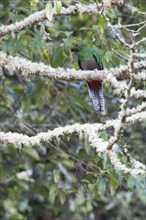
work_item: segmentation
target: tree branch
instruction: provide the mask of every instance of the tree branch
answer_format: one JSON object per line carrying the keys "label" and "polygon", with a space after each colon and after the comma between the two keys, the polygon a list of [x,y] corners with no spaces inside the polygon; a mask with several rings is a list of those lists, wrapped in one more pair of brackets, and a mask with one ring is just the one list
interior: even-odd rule
{"label": "tree branch", "polygon": [[[57,139],[64,136],[70,136],[76,134],[79,136],[81,136],[83,135],[90,130],[94,130],[96,133],[100,131],[106,130],[115,126],[118,120],[110,120],[105,123],[107,124],[94,123],[96,124],[89,124],[87,123],[82,125],[80,124],[68,125],[64,127],[58,127],[51,131],[38,133],[37,135],[30,137],[26,135],[18,133],[6,132],[8,133],[2,132],[0,132],[0,142],[4,144],[12,144],[16,147],[20,148],[23,146],[27,147],[31,147],[37,145],[38,145],[43,142],[47,142],[52,140]],[[146,119],[146,115],[144,111],[139,113],[133,114],[133,115],[126,118],[126,123],[134,123],[137,121],[141,121],[145,119]]]}
{"label": "tree branch", "polygon": [[[118,121],[119,120],[110,120],[103,124],[83,124],[85,125],[78,124],[70,125],[63,127],[55,128],[54,130],[46,132],[39,133],[36,135],[31,137],[22,134],[9,132],[5,133],[6,132],[0,132],[0,142],[3,144],[12,144],[16,147],[20,149],[23,147],[32,147],[38,145],[42,143],[51,141],[55,139],[60,140],[61,137],[69,137],[72,135],[78,135],[79,137],[83,136],[87,134],[89,138],[89,142],[91,143],[92,147],[96,149],[96,151],[99,155],[100,156],[102,152],[107,153],[111,161],[111,162],[116,169],[123,170],[126,174],[129,173],[134,176],[141,175],[145,175],[145,165],[133,159],[134,168],[127,168],[126,165],[121,163],[120,160],[117,155],[116,150],[116,145],[111,149],[113,150],[108,150],[108,142],[103,140],[99,136],[99,132],[115,126]],[[145,112],[140,112],[142,113],[137,113],[131,116],[126,118],[126,123],[132,123],[136,121],[142,120],[146,118],[146,116]]]}
{"label": "tree branch", "polygon": [[[24,29],[39,23],[40,22],[44,21],[47,17],[46,16],[46,10],[41,10],[43,11],[35,12],[35,13],[30,15],[26,18],[25,19],[10,25],[2,26],[0,28],[0,37],[13,33],[17,33]],[[84,4],[74,4],[76,5],[72,5],[67,8],[62,7],[62,8],[59,14],[56,12],[54,12],[54,16],[69,15],[80,13],[99,13],[102,5],[101,4],[95,5],[97,4],[82,5]]]}
{"label": "tree branch", "polygon": [[[103,1],[103,3],[93,4],[86,5],[80,4],[78,4],[72,5],[67,8],[62,7],[62,8],[59,14],[56,12],[55,11],[53,16],[69,15],[82,13],[95,13],[102,14],[102,12],[104,8],[107,9],[111,7],[113,5],[120,5],[124,4],[124,0],[116,1],[118,0],[113,0],[109,1]],[[14,34],[19,32],[24,29],[39,23],[40,22],[44,21],[47,17],[46,16],[46,11],[44,10],[40,11],[30,15],[24,19],[20,21],[10,25],[2,25],[0,28],[0,37],[11,34],[12,33]],[[127,7],[132,11],[139,13],[141,15],[146,15],[146,13],[144,12],[142,12],[138,9],[131,5],[127,4],[126,7]]]}
{"label": "tree branch", "polygon": [[[25,77],[35,77],[33,76],[47,77],[48,79],[59,80],[67,80],[65,81],[73,80],[77,81],[86,80],[101,80],[101,81],[109,83],[113,88],[116,88],[118,93],[122,91],[127,88],[127,87],[126,83],[120,82],[114,76],[122,75],[128,72],[129,67],[128,66],[123,66],[114,69],[112,68],[108,70],[107,69],[100,71],[102,70],[85,71],[72,69],[56,68],[58,69],[53,68],[50,66],[43,63],[35,63],[25,59],[24,58],[8,56],[4,53],[0,51],[0,67],[7,69],[10,73],[11,74],[15,73],[15,71],[19,71],[20,74]],[[135,91],[133,87],[132,94],[131,92],[132,96],[137,97],[146,97],[146,95],[144,91]],[[143,60],[141,64],[134,63],[136,64],[134,65],[136,69],[141,68],[141,66],[146,67],[146,64]],[[141,79],[140,74],[138,78],[140,81]]]}

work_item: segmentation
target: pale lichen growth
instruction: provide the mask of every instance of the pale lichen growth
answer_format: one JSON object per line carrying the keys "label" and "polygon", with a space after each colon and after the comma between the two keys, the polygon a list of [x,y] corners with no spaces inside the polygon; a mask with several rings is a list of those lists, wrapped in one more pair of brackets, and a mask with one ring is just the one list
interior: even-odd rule
{"label": "pale lichen growth", "polygon": [[[119,123],[119,119],[115,120],[110,120],[105,123],[107,124],[85,124],[81,125],[81,124],[68,125],[64,127],[58,127],[51,131],[39,133],[35,136],[30,137],[26,135],[18,133],[6,132],[8,133],[2,132],[0,132],[0,142],[5,145],[9,144],[13,144],[15,147],[20,149],[23,147],[33,147],[45,142],[48,142],[54,140],[59,140],[63,137],[69,137],[73,135],[77,135],[79,137],[84,138],[87,134],[89,142],[96,151],[99,156],[102,156],[103,153],[107,153],[107,155],[109,155],[111,162],[116,169],[122,170],[126,173],[132,173],[132,175],[135,175],[144,174],[144,166],[145,165],[140,162],[133,159],[131,159],[132,167],[134,168],[127,168],[126,165],[122,164],[118,158],[116,153],[117,145],[115,144],[113,145],[112,150],[108,150],[109,141],[105,141],[99,136],[99,131],[103,131],[106,130],[111,127],[115,128],[115,125],[120,126],[116,124]],[[132,123],[136,121],[143,120],[146,116],[145,112],[139,112],[135,114],[126,118],[127,123]],[[113,137],[109,140],[113,141],[114,137]],[[129,115],[129,111],[128,109],[128,113]]]}
{"label": "pale lichen growth", "polygon": [[[86,71],[71,69],[67,69],[59,68],[55,69],[50,66],[43,63],[34,63],[26,59],[16,56],[17,57],[8,56],[2,52],[0,52],[0,67],[4,67],[9,70],[11,74],[15,73],[15,71],[19,70],[21,75],[25,77],[25,78],[37,76],[46,77],[50,79],[61,80],[78,80],[78,81],[91,79],[98,80],[109,83],[115,90],[116,93],[121,94],[121,91],[125,91],[127,88],[126,82],[120,81],[118,81],[114,75],[114,70],[113,68],[108,70],[106,69],[101,71],[101,70]],[[134,87],[131,91],[131,96],[134,96],[135,98],[146,97],[146,93],[142,90],[140,90],[136,91]],[[125,74],[126,69],[127,67],[127,73],[129,67],[124,66],[120,66],[122,67],[116,68],[116,75],[120,75]],[[141,78],[139,75],[139,80],[143,79],[143,74]]]}
{"label": "pale lichen growth", "polygon": [[136,176],[141,175],[145,176],[146,172],[146,168],[144,164],[140,163],[139,164],[137,163],[135,167],[135,163],[133,163],[133,167],[130,168],[126,166],[126,165],[121,162],[117,155],[117,153],[112,150],[113,151],[109,151],[108,153],[110,160],[112,164],[115,168],[120,170],[124,172],[125,174],[129,174],[133,176]]}

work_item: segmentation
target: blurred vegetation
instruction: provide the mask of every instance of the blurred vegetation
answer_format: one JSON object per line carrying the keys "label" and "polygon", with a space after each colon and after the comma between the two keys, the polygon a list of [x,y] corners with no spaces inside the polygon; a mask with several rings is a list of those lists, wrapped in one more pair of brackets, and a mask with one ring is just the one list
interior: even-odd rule
{"label": "blurred vegetation", "polygon": [[[146,217],[145,208],[144,179],[142,177],[136,178],[126,175],[119,171],[114,169],[105,154],[102,159],[97,156],[95,150],[91,148],[86,138],[79,140],[75,136],[69,139],[65,139],[58,141],[54,141],[29,149],[24,148],[20,153],[12,146],[1,146],[1,152],[0,175],[1,179],[0,192],[1,203],[0,206],[0,219],[5,220],[63,220],[67,219],[74,220],[85,219],[94,220],[142,220]],[[83,123],[104,122],[108,119],[112,119],[116,118],[120,107],[119,98],[109,84],[104,85],[107,112],[103,115],[97,115],[94,111],[90,102],[88,95],[87,87],[85,82],[76,82],[54,81],[39,77],[33,77],[29,79],[25,79],[17,72],[13,75],[3,68],[3,73],[0,73],[0,125],[2,131],[8,131],[24,133],[31,136],[43,131],[61,126],[72,124],[76,122]],[[76,57],[71,51],[72,44],[82,42],[86,45],[97,48],[103,59],[104,66],[108,68],[113,67],[117,67],[122,64],[126,64],[126,59],[129,54],[128,49],[121,45],[113,34],[108,28],[106,23],[101,16],[93,14],[81,14],[69,16],[57,16],[51,21],[47,20],[17,34],[4,37],[1,42],[0,46],[0,50],[8,54],[21,56],[34,62],[43,62],[54,67],[74,68],[78,69]],[[35,12],[45,8],[46,1],[28,0],[1,0],[0,5],[0,18],[1,24],[7,25],[20,20]],[[145,158],[144,152],[146,140],[145,131],[146,124],[143,122],[139,122],[132,125],[128,125],[124,133],[121,143],[123,145],[127,142],[129,151],[135,158],[144,162]],[[108,15],[112,24],[117,24],[119,20],[123,24],[137,23],[142,21],[143,17],[132,13],[123,6],[119,7],[114,6],[108,11]],[[144,1],[134,0],[131,2],[142,11],[146,10]],[[102,131],[101,135],[105,140],[110,137],[113,131],[109,130],[108,134]],[[64,8],[76,2],[76,1],[62,1]],[[139,100],[131,100],[128,106],[133,107],[139,103]],[[131,34],[122,32],[128,43],[131,39]],[[135,87],[144,89],[144,83],[137,83]],[[127,160],[120,151],[119,156],[128,164]],[[137,39],[146,35],[143,29]],[[82,3],[86,4],[95,2],[83,0]],[[145,51],[143,44],[139,51]],[[120,53],[124,58],[118,57]]]}

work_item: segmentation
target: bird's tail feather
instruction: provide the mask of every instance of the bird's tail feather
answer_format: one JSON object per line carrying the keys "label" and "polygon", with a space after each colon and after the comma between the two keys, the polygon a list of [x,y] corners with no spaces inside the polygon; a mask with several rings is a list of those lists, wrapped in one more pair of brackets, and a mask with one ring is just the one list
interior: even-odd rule
{"label": "bird's tail feather", "polygon": [[96,112],[105,111],[105,105],[103,92],[102,83],[98,89],[96,89],[90,85],[88,84],[89,95],[92,101],[93,105],[94,108]]}

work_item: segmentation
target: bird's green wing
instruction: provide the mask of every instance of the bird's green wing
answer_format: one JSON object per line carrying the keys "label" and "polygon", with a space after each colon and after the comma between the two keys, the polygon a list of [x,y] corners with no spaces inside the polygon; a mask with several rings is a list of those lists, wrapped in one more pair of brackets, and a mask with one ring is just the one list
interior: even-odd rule
{"label": "bird's green wing", "polygon": [[99,66],[100,66],[101,70],[103,70],[103,66],[102,59],[100,55],[97,51],[93,49],[92,51],[93,55],[96,59]]}

